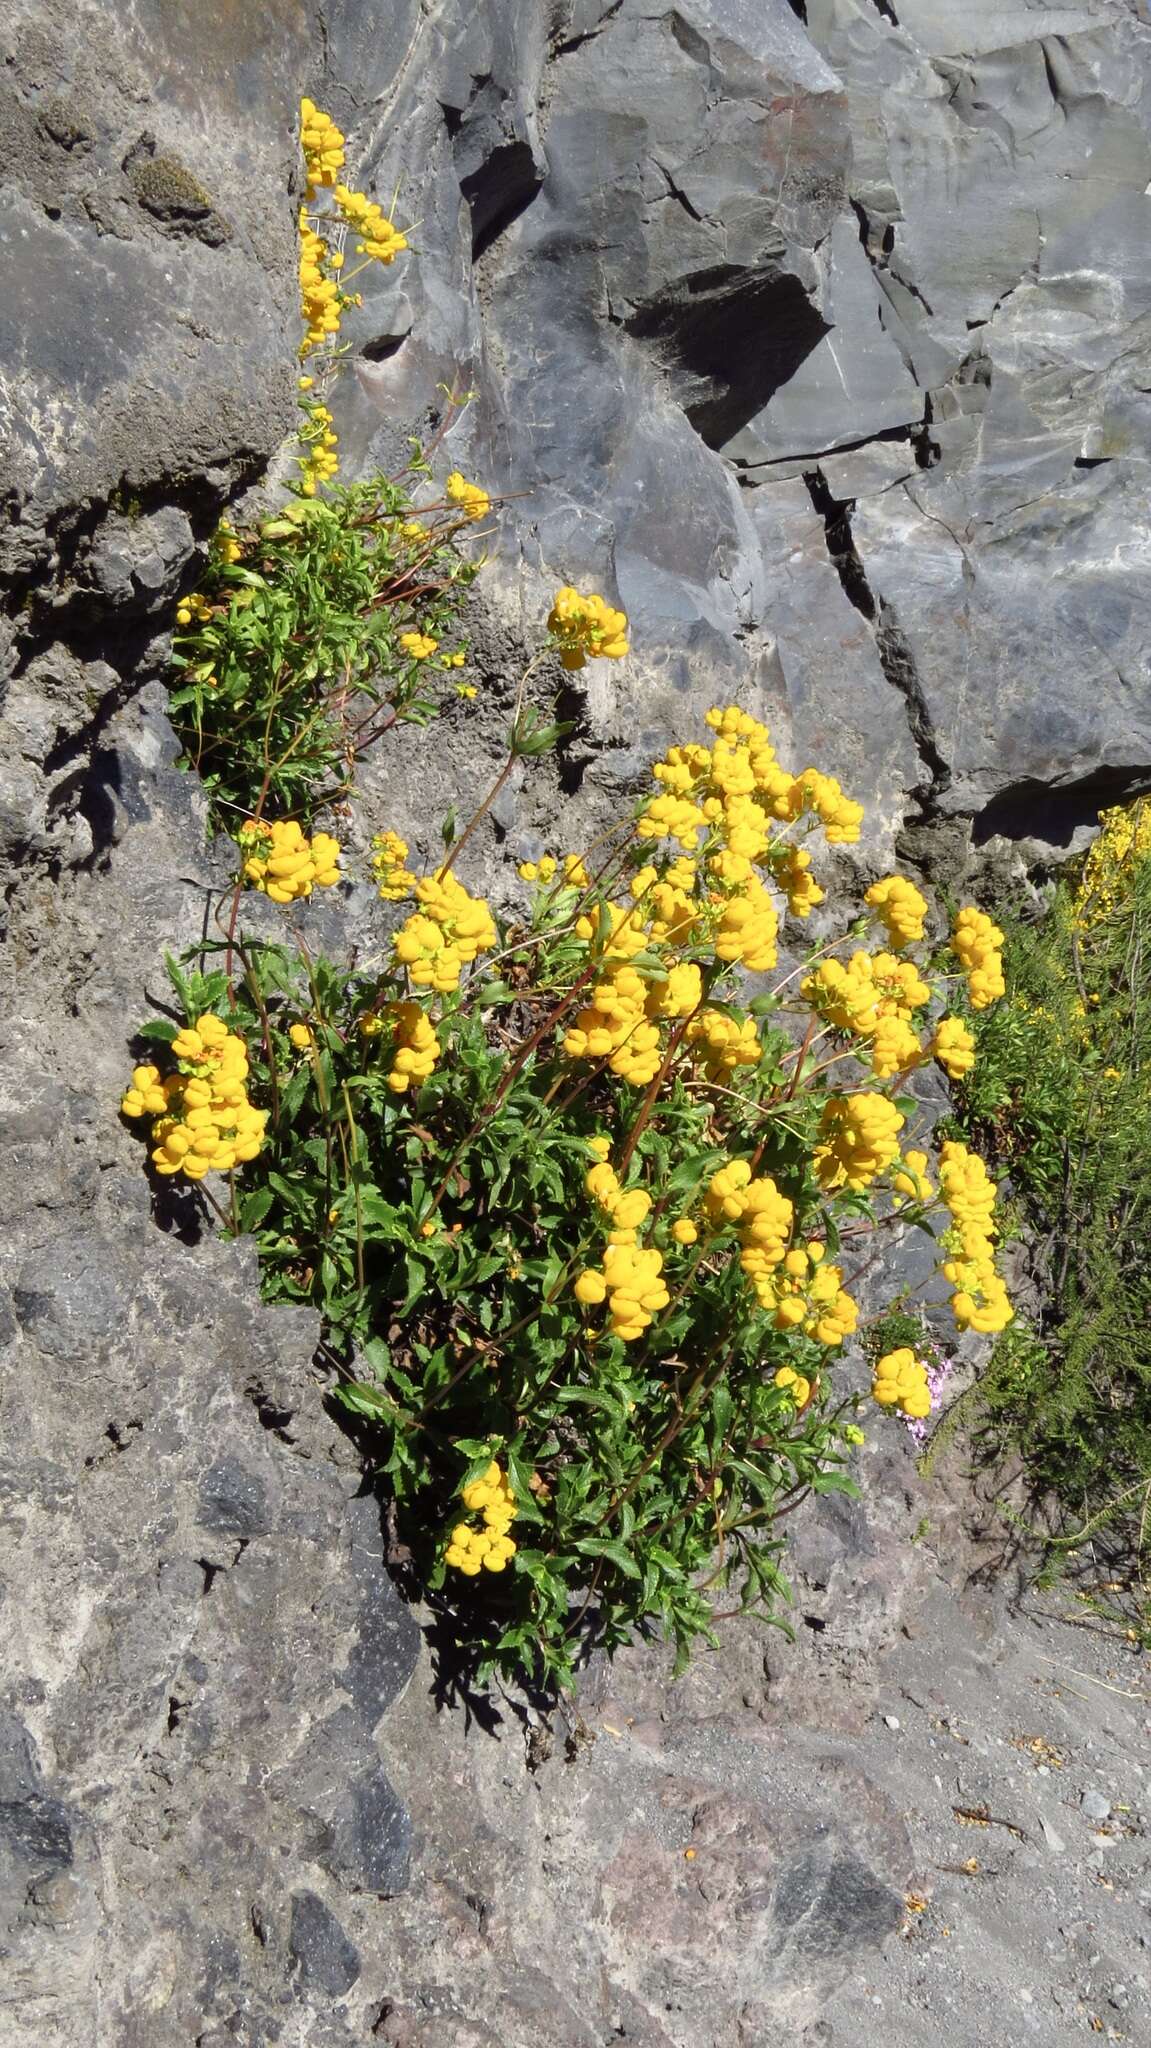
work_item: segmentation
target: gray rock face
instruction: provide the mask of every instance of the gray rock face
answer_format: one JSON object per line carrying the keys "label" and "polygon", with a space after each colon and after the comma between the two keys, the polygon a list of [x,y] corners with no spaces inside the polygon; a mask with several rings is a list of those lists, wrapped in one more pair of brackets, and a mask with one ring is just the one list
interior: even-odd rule
{"label": "gray rock face", "polygon": [[[1066,847],[1100,802],[1151,782],[1146,496],[1151,282],[1145,25],[1121,2],[677,0],[445,0],[268,0],[257,8],[142,0],[130,12],[13,0],[0,89],[5,287],[0,303],[1,854],[8,932],[0,1135],[7,1167],[0,1277],[0,1597],[0,1928],[3,2048],[339,2048],[376,2038],[397,2048],[733,2048],[821,2027],[914,2048],[919,1979],[895,2016],[856,2001],[911,1875],[909,1772],[933,1869],[962,1854],[932,1807],[941,1759],[912,1696],[936,1684],[937,1648],[884,1680],[901,1728],[867,1741],[875,1661],[926,1606],[977,1717],[994,1614],[936,1583],[965,1556],[967,1502],[943,1508],[937,1560],[911,1541],[922,1504],[899,1454],[870,1455],[862,1505],[831,1498],[794,1525],[802,1649],[769,1651],[738,1624],[674,1693],[650,1650],[587,1679],[570,1765],[501,1701],[481,1725],[431,1710],[415,1624],[387,1580],[379,1512],[357,1453],[325,1413],[310,1316],[261,1308],[248,1255],[213,1241],[190,1194],[153,1211],[135,1142],[115,1118],[133,1020],[163,987],[160,950],[194,941],[227,865],[202,847],[203,801],[175,766],[161,682],[171,610],[222,507],[279,461],[294,401],[296,100],[307,89],[348,129],[351,172],[419,228],[402,264],[367,275],[338,419],[347,464],[396,466],[454,392],[474,391],[437,450],[506,496],[473,644],[493,709],[450,725],[449,764],[408,733],[366,779],[365,817],[429,845],[452,794],[482,789],[508,683],[558,580],[599,586],[632,615],[634,655],[573,694],[561,797],[577,830],[627,799],[648,759],[729,694],[767,718],[784,759],[833,771],[869,808],[863,863],[887,863],[901,829],[963,861],[968,837]],[[555,845],[557,786],[512,782],[495,821],[508,852]],[[1011,1920],[1012,1870],[981,1923],[1011,1993],[1034,1929]],[[1041,1666],[1019,1673],[1009,1736],[1028,1723]]]}
{"label": "gray rock face", "polygon": [[[372,279],[359,325],[368,349],[344,427],[367,457],[386,443],[373,419],[428,404],[446,372],[479,395],[443,446],[514,496],[505,519],[505,555],[539,574],[604,582],[634,618],[636,655],[627,672],[596,683],[586,713],[592,743],[627,731],[636,694],[658,720],[686,722],[706,695],[737,688],[872,804],[871,853],[886,859],[899,815],[974,819],[977,843],[999,834],[1064,846],[1102,801],[1151,782],[1147,546],[1136,511],[1146,486],[1143,377],[1147,340],[1147,34],[1126,5],[956,9],[933,1],[894,13],[852,0],[810,0],[803,23],[785,0],[652,11],[636,1],[571,8],[545,48],[537,9],[492,1],[452,35],[404,16],[395,39],[412,57],[381,89],[388,117],[362,129],[363,160],[388,193],[406,172],[421,215],[420,253],[401,275]],[[460,189],[471,208],[472,260],[458,237]],[[373,360],[372,334],[406,337],[387,361]],[[338,37],[331,53],[336,86],[352,79]],[[431,108],[426,68],[444,67]]]}

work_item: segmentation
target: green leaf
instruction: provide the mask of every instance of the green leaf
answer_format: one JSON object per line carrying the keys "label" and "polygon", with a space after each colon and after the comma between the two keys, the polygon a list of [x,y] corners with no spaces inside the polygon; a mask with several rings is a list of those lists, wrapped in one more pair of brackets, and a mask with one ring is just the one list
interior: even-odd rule
{"label": "green leaf", "polygon": [[136,1036],[148,1041],[170,1044],[177,1034],[178,1027],[169,1020],[153,1019],[144,1024]]}
{"label": "green leaf", "polygon": [[382,1389],[362,1382],[340,1383],[333,1391],[336,1399],[351,1412],[367,1418],[388,1421],[399,1420],[400,1412],[393,1398]]}
{"label": "green leaf", "polygon": [[577,1541],[573,1547],[579,1553],[596,1559],[603,1557],[616,1565],[627,1577],[639,1580],[642,1575],[635,1560],[622,1541],[608,1538],[587,1538]]}

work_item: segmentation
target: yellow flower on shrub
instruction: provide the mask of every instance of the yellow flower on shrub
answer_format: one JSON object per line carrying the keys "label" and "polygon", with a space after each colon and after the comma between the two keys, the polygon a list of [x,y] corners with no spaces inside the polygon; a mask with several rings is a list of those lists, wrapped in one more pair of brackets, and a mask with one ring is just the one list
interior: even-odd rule
{"label": "yellow flower on shrub", "polygon": [[807,1377],[796,1372],[793,1368],[785,1366],[777,1370],[773,1376],[774,1384],[792,1400],[798,1408],[805,1406],[811,1395],[811,1382]]}
{"label": "yellow flower on shrub", "polygon": [[975,1042],[973,1034],[962,1020],[954,1017],[944,1017],[937,1026],[929,1049],[953,1081],[960,1079],[975,1066]]}
{"label": "yellow flower on shrub", "polygon": [[418,877],[404,866],[409,853],[409,846],[398,834],[389,829],[373,836],[371,843],[371,872],[378,885],[378,893],[383,900],[396,902],[408,899],[416,889]]}
{"label": "yellow flower on shrub", "polygon": [[844,1186],[856,1192],[867,1187],[898,1154],[898,1135],[906,1119],[885,1096],[863,1091],[844,1096],[832,1096],[826,1104],[819,1125],[819,1138],[814,1155],[815,1171],[822,1187],[830,1192]]}
{"label": "yellow flower on shrub", "polygon": [[780,1330],[800,1330],[828,1348],[838,1347],[858,1326],[858,1306],[844,1290],[842,1269],[825,1261],[823,1243],[817,1242],[791,1248],[778,1266],[756,1279],[758,1301]]}
{"label": "yellow flower on shrub", "polygon": [[379,205],[362,193],[338,183],[334,188],[334,201],[340,217],[357,234],[356,253],[389,266],[409,245],[406,237],[383,212]]}
{"label": "yellow flower on shrub", "polygon": [[894,1190],[919,1204],[926,1204],[934,1199],[934,1191],[927,1173],[928,1163],[927,1155],[923,1150],[911,1149],[904,1156],[899,1170],[893,1174],[891,1183]]}
{"label": "yellow flower on shrub", "polygon": [[1087,852],[1075,898],[1073,920],[1077,931],[1088,931],[1106,920],[1130,895],[1134,875],[1143,862],[1151,858],[1151,802],[1145,796],[1128,805],[1111,807],[1099,812],[1100,831]]}
{"label": "yellow flower on shrub", "polygon": [[337,839],[322,831],[307,837],[296,820],[265,822],[250,819],[236,835],[243,856],[243,878],[275,902],[285,904],[310,896],[314,887],[332,887],[341,879],[339,866],[340,848]]}
{"label": "yellow flower on shrub", "polygon": [[418,1088],[430,1075],[439,1059],[441,1050],[435,1030],[423,1010],[414,1002],[393,1002],[383,1012],[383,1019],[391,1025],[394,1032],[392,1066],[387,1078],[387,1084],[392,1093],[403,1094],[410,1088]]}
{"label": "yellow flower on shrub", "polygon": [[940,1268],[952,1287],[951,1308],[959,1327],[985,1334],[999,1333],[1014,1318],[1006,1287],[995,1265],[994,1241],[998,1233],[994,1213],[996,1189],[981,1158],[959,1141],[947,1140],[940,1150],[940,1194],[952,1217],[952,1226],[942,1241],[947,1255]]}
{"label": "yellow flower on shrub", "polygon": [[412,983],[448,994],[459,986],[463,966],[496,944],[497,931],[486,901],[472,897],[451,871],[440,870],[417,883],[415,893],[420,909],[406,920],[393,939],[394,957],[406,968]]}
{"label": "yellow flower on shrub", "polygon": [[875,1365],[871,1396],[883,1407],[897,1407],[908,1417],[922,1419],[930,1414],[931,1406],[926,1367],[909,1347],[901,1347],[883,1355]]}
{"label": "yellow flower on shrub", "polygon": [[313,197],[317,188],[331,187],[335,185],[338,172],[343,167],[345,138],[330,117],[306,95],[300,101],[300,143],[304,155],[309,185],[309,198]]}
{"label": "yellow flower on shrub", "polygon": [[758,1066],[763,1050],[752,1018],[746,1017],[739,1021],[726,1013],[712,1008],[705,1008],[688,1023],[685,1040],[696,1051],[708,1073],[721,1076],[732,1072],[740,1066]]}
{"label": "yellow flower on shrub", "polygon": [[438,642],[431,636],[415,631],[405,631],[399,635],[399,645],[410,658],[417,661],[427,659],[437,650]]}
{"label": "yellow flower on shrub", "polygon": [[1003,932],[986,913],[973,906],[966,906],[958,912],[952,934],[951,944],[967,975],[969,998],[974,1009],[980,1010],[988,1007],[1005,993],[1002,963]]}
{"label": "yellow flower on shrub", "polygon": [[897,874],[880,879],[867,890],[864,900],[876,913],[886,928],[891,944],[898,949],[922,940],[925,933],[928,904],[920,891],[907,879]]}
{"label": "yellow flower on shrub", "polygon": [[558,591],[548,618],[548,630],[559,646],[562,665],[569,670],[579,670],[589,657],[620,658],[628,653],[627,618],[623,612],[609,606],[601,596],[593,594],[583,597],[573,586],[564,586]]}
{"label": "yellow flower on shrub", "polygon": [[481,486],[468,482],[458,470],[450,473],[445,483],[445,494],[449,501],[459,507],[465,517],[472,521],[477,522],[487,516],[491,503],[489,495]]}
{"label": "yellow flower on shrub", "polygon": [[492,1461],[485,1474],[462,1489],[462,1501],[467,1512],[482,1515],[482,1526],[478,1528],[462,1520],[453,1527],[445,1551],[445,1562],[466,1576],[477,1576],[481,1571],[502,1572],[515,1554],[517,1545],[509,1533],[517,1512],[515,1497],[509,1481],[496,1461]]}
{"label": "yellow flower on shrub", "polygon": [[658,1312],[667,1305],[670,1297],[662,1276],[662,1255],[657,1250],[628,1243],[609,1243],[605,1249],[601,1269],[588,1268],[578,1276],[574,1288],[576,1298],[587,1306],[607,1300],[610,1333],[625,1342],[632,1342],[642,1336]]}
{"label": "yellow flower on shrub", "polygon": [[169,1048],[177,1069],[164,1077],[154,1063],[137,1066],[121,1103],[121,1113],[130,1118],[153,1117],[151,1162],[159,1174],[199,1181],[210,1171],[228,1171],[255,1158],[263,1146],[267,1113],[252,1106],[247,1095],[248,1058],[245,1044],[218,1016],[207,1012],[175,1035]]}

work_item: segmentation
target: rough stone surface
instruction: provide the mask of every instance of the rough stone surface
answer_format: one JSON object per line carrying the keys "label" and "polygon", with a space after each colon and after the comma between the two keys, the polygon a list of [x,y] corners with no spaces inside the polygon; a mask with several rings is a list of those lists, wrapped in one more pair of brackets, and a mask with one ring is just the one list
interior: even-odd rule
{"label": "rough stone surface", "polygon": [[[1146,26],[1126,1],[686,0],[350,0],[102,6],[13,0],[6,12],[0,119],[8,176],[0,211],[0,583],[0,852],[7,922],[0,1131],[7,1169],[0,1274],[0,1923],[2,2048],[601,2048],[743,2048],[777,2038],[858,2048],[1138,2037],[1147,2030],[1147,1684],[1138,1658],[1036,1610],[1012,1617],[1001,1524],[954,1470],[922,1483],[896,1431],[865,1455],[863,1501],[829,1497],[793,1524],[798,1643],[726,1626],[722,1646],[673,1688],[654,1649],[588,1673],[578,1708],[548,1731],[520,1701],[437,1701],[426,1647],[386,1577],[380,1515],[357,1452],[326,1412],[310,1316],[260,1308],[250,1255],[214,1241],[193,1195],[154,1206],[115,1112],[132,1021],[163,988],[161,949],[195,939],[228,863],[203,850],[203,802],[177,769],[161,683],[169,617],[221,507],[281,465],[293,405],[295,102],[308,89],[342,121],[356,178],[421,224],[403,264],[368,275],[338,421],[350,463],[398,466],[407,434],[441,424],[444,386],[476,392],[436,450],[506,494],[472,637],[484,704],[373,763],[353,834],[394,822],[428,853],[444,807],[484,788],[517,673],[555,580],[594,582],[632,614],[634,656],[569,695],[576,726],[555,771],[513,781],[493,821],[487,867],[581,831],[628,797],[652,751],[732,692],[768,718],[784,758],[834,771],[870,811],[862,864],[886,862],[900,833],[926,863],[1066,851],[1101,799],[1151,783],[1146,501],[1150,290]],[[308,912],[314,935],[368,919],[365,889]]]}

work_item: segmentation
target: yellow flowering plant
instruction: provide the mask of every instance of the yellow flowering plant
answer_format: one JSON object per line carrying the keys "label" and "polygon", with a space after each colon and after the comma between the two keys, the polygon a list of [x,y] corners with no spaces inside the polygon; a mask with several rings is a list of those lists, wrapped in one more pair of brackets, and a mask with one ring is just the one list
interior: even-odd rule
{"label": "yellow flowering plant", "polygon": [[[857,839],[863,812],[829,775],[783,767],[760,720],[735,705],[708,713],[706,737],[671,747],[633,811],[582,852],[550,852],[522,864],[520,908],[502,917],[476,889],[469,864],[476,831],[515,763],[547,750],[559,732],[521,699],[502,770],[468,827],[425,872],[393,829],[376,834],[370,864],[381,900],[380,958],[345,966],[294,946],[232,935],[225,968],[187,979],[183,1011],[213,1009],[244,1048],[267,1129],[232,1174],[235,1227],[255,1233],[267,1295],[320,1308],[337,1400],[371,1429],[418,1585],[446,1613],[481,1677],[498,1668],[565,1685],[589,1643],[613,1648],[654,1627],[666,1631],[683,1659],[734,1605],[780,1619],[785,1516],[808,1491],[848,1486],[858,1400],[840,1370],[861,1314],[853,1286],[897,1224],[933,1224],[958,1327],[1000,1330],[1012,1316],[996,1263],[995,1190],[977,1156],[953,1138],[933,1164],[907,1077],[932,1059],[953,1066],[963,1032],[945,1029],[948,988],[995,966],[961,914],[950,951],[928,953],[925,903],[905,877],[887,877],[843,936],[822,940],[791,974],[778,971],[781,933],[796,941],[824,892],[814,877],[819,842]],[[251,840],[252,880],[293,919],[299,899],[338,868],[339,850],[289,831]],[[561,659],[620,659],[628,622],[601,598],[564,588],[548,622]],[[915,1373],[894,1369],[875,1380],[875,1402],[921,1418],[925,1396]]]}
{"label": "yellow flowering plant", "polygon": [[[301,322],[297,472],[286,503],[272,515],[219,526],[199,589],[183,597],[176,608],[170,712],[188,765],[200,774],[211,798],[214,824],[232,833],[245,818],[308,818],[347,792],[359,756],[398,720],[424,722],[434,714],[448,678],[466,659],[459,629],[462,599],[477,569],[457,543],[490,510],[490,495],[453,470],[441,496],[417,508],[412,491],[429,485],[429,461],[416,444],[404,473],[340,485],[337,434],[327,395],[347,351],[339,336],[343,314],[359,300],[348,287],[365,267],[392,264],[408,247],[407,239],[376,203],[342,182],[346,140],[327,114],[305,97],[299,127],[307,190],[299,215]],[[451,693],[474,697],[474,685],[455,682]],[[444,430],[458,402],[446,392]]]}
{"label": "yellow flowering plant", "polygon": [[956,1130],[1012,1176],[1016,1228],[1030,1240],[1042,1290],[1033,1318],[1001,1336],[977,1395],[983,1446],[1022,1462],[1036,1503],[1036,1537],[1056,1563],[1083,1548],[1108,1584],[1104,1604],[1151,1647],[1151,1286],[1145,1249],[1151,1224],[1151,1029],[1146,962],[1151,948],[1151,798],[1101,811],[1097,836],[1055,885],[1043,916],[1005,918],[1004,998],[987,1010],[971,1009],[974,1064],[959,1080]]}
{"label": "yellow flowering plant", "polygon": [[[378,951],[343,963],[305,944],[300,923],[315,892],[339,890],[347,856],[316,814],[351,791],[357,758],[397,721],[431,716],[437,676],[460,668],[459,601],[474,571],[458,544],[492,513],[489,490],[452,468],[435,503],[415,508],[410,487],[431,472],[418,449],[404,478],[343,485],[329,391],[357,269],[401,257],[408,239],[380,203],[344,183],[346,139],[321,108],[302,102],[300,434],[288,504],[271,516],[219,528],[201,587],[178,605],[172,717],[239,855],[223,937],[169,968],[177,1015],[153,1019],[120,1106],[161,1181],[190,1181],[232,1231],[254,1234],[267,1296],[318,1308],[335,1397],[370,1433],[417,1587],[443,1611],[481,1680],[496,1669],[569,1685],[579,1656],[660,1628],[684,1658],[732,1610],[783,1619],[785,1518],[808,1492],[847,1487],[859,1400],[839,1368],[861,1317],[853,1287],[900,1225],[932,1228],[958,1327],[992,1333],[1012,1317],[996,1258],[995,1188],[975,1153],[953,1136],[933,1163],[909,1077],[927,1062],[970,1079],[974,1036],[951,991],[982,1014],[1001,992],[1001,932],[981,910],[963,907],[944,949],[928,950],[929,904],[907,876],[879,877],[858,916],[781,973],[781,933],[795,949],[824,897],[818,850],[858,841],[863,810],[828,773],[781,764],[762,721],[734,704],[708,712],[705,733],[669,748],[636,806],[583,851],[549,851],[521,864],[519,906],[502,916],[476,887],[475,835],[514,772],[565,732],[528,701],[522,677],[501,772],[460,837],[446,824],[441,858],[425,868],[394,828],[375,833],[368,864],[381,903]],[[563,672],[629,654],[628,618],[601,594],[565,584],[554,594],[546,650]],[[886,1359],[872,1381],[875,1403],[923,1424],[925,1390],[905,1358]],[[285,921],[282,940],[247,934],[242,913],[257,894]]]}

